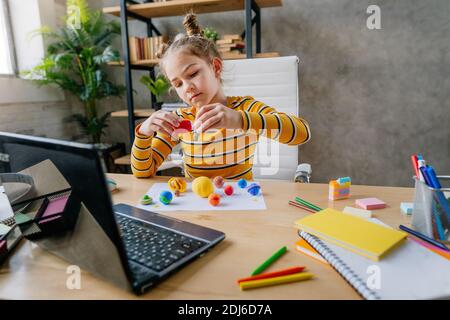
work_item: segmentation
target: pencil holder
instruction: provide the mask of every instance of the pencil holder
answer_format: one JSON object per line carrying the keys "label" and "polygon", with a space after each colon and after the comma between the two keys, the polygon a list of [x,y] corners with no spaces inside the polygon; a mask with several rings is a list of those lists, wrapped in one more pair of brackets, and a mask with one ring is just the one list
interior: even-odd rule
{"label": "pencil holder", "polygon": [[443,187],[439,189],[436,189],[429,186],[424,182],[414,177],[415,183],[414,203],[412,217],[412,225],[415,230],[441,242],[448,242],[450,239],[450,188],[444,186],[450,185],[450,176],[438,176],[440,182]]}

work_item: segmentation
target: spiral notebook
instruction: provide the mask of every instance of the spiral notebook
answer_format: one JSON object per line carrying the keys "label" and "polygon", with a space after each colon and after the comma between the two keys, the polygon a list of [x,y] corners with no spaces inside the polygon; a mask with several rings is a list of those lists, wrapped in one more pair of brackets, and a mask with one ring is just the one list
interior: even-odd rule
{"label": "spiral notebook", "polygon": [[[380,261],[376,262],[360,255],[354,253],[330,242],[322,240],[303,231],[299,231],[299,235],[321,254],[330,264],[362,297],[369,300],[416,299],[450,299],[450,262],[444,258],[408,239],[405,243]],[[379,220],[370,219],[374,222],[382,224]]]}

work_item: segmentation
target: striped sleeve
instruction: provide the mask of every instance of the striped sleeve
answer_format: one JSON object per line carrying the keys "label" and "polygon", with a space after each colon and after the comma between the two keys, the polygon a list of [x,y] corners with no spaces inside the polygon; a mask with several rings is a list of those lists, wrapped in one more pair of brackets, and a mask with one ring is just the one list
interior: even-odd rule
{"label": "striped sleeve", "polygon": [[[178,143],[178,141],[167,135],[157,131],[153,136],[154,137],[141,135],[139,131],[141,124],[139,124],[135,129],[135,137],[131,152],[131,167],[133,175],[139,178],[150,177],[154,175],[159,167],[164,161]],[[178,115],[179,110],[173,112]]]}
{"label": "striped sleeve", "polygon": [[268,106],[263,103],[253,99],[249,99],[242,104],[238,109],[242,116],[243,120],[243,127],[244,131],[253,130],[262,135],[271,139],[277,140],[281,143],[291,145],[299,145],[305,143],[310,140],[311,136],[309,125],[306,120],[299,117],[281,112],[277,112],[273,107]]}

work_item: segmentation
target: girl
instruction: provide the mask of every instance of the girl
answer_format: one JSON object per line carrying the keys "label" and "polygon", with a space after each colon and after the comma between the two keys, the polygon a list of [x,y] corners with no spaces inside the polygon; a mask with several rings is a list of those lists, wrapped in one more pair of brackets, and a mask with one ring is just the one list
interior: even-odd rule
{"label": "girl", "polygon": [[[213,42],[204,37],[194,14],[186,14],[183,24],[187,34],[178,35],[170,45],[164,44],[159,48],[160,69],[169,80],[180,98],[191,107],[181,108],[174,112],[160,111],[155,112],[145,121],[136,127],[131,159],[132,171],[136,177],[150,177],[155,173],[175,145],[181,142],[186,177],[206,176],[210,177],[221,176],[226,179],[252,179],[252,161],[259,135],[262,135],[288,145],[297,145],[307,142],[310,138],[310,130],[306,121],[298,117],[282,113],[248,96],[225,96],[221,84],[221,78],[223,63],[221,56]],[[194,133],[190,132],[178,134],[174,132],[183,118],[193,122]]]}

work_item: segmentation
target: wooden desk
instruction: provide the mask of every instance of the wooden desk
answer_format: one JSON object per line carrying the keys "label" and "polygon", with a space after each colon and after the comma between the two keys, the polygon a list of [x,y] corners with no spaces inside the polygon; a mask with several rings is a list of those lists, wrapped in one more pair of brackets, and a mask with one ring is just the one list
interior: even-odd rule
{"label": "wooden desk", "polygon": [[[261,183],[267,207],[267,211],[181,212],[167,213],[170,216],[226,232],[226,239],[205,255],[179,271],[148,293],[139,297],[115,287],[111,284],[95,277],[86,272],[82,272],[80,291],[66,289],[68,263],[24,240],[10,259],[3,264],[0,273],[0,299],[202,299],[360,299],[353,289],[330,267],[322,264],[296,251],[294,244],[298,240],[297,231],[294,227],[294,221],[308,214],[302,210],[287,205],[287,201],[298,195],[321,207],[333,207],[341,211],[346,205],[354,205],[354,199],[375,196],[387,202],[388,208],[375,211],[375,216],[395,228],[400,224],[409,224],[410,220],[401,213],[399,207],[401,201],[410,201],[413,196],[413,188],[351,186],[352,199],[333,202],[327,200],[328,184],[305,184],[266,180]],[[275,251],[284,245],[288,246],[289,252],[267,270],[273,270],[296,265],[304,265],[317,276],[314,280],[246,291],[241,291],[235,282],[239,278],[248,276],[251,271]],[[162,176],[152,179],[136,179],[130,175],[110,174],[116,180],[120,189],[112,198],[115,203],[123,202],[134,205],[153,183],[168,180]]]}

